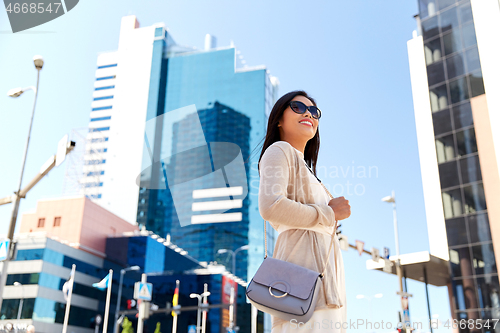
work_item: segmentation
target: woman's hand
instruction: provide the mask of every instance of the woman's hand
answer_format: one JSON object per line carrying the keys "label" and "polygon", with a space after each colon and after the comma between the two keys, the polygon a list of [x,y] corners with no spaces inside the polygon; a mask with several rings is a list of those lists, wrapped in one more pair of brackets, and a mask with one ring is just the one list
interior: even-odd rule
{"label": "woman's hand", "polygon": [[335,219],[338,220],[342,220],[348,218],[351,214],[351,213],[350,207],[348,199],[347,201],[344,196],[334,198],[330,200],[328,204],[333,210],[335,214]]}

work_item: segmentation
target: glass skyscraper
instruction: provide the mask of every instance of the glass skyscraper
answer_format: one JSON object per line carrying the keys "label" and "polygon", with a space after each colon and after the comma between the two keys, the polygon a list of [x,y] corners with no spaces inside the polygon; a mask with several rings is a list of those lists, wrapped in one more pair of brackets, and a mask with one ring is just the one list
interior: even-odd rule
{"label": "glass skyscraper", "polygon": [[[498,92],[500,87],[498,63],[498,28],[500,24],[499,0],[419,0],[419,13],[417,17],[417,28],[408,44],[408,48],[418,142],[431,254],[449,261],[450,282],[448,286],[453,318],[463,322],[479,320],[483,325],[477,326],[459,325],[460,332],[500,332],[500,326],[493,329],[492,319],[500,319],[500,292],[496,259],[500,257],[500,187],[499,168],[500,132]],[[488,328],[484,325],[488,319],[492,325]]]}

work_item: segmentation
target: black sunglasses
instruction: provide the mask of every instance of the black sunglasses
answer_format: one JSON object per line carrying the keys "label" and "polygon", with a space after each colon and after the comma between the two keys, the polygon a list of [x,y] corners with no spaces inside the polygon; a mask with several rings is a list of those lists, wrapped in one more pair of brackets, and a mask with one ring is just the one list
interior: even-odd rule
{"label": "black sunglasses", "polygon": [[299,101],[291,101],[289,104],[291,109],[296,113],[299,114],[304,114],[308,109],[311,114],[313,118],[318,119],[321,117],[321,110],[315,106],[307,106],[303,103]]}

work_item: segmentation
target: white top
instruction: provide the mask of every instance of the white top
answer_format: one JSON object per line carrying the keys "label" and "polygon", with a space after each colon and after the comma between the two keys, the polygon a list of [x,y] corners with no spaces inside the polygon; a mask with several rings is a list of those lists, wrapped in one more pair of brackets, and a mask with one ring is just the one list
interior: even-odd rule
{"label": "white top", "polygon": [[[334,239],[333,247],[330,255],[329,262],[336,276],[336,281],[341,298],[344,306],[338,309],[323,309],[315,311],[313,318],[311,318],[312,322],[317,321],[321,322],[323,317],[328,319],[328,323],[330,320],[339,321],[347,321],[346,305],[345,277],[343,259],[337,234]],[[313,195],[315,199],[315,203],[322,204],[328,204],[330,198],[326,191],[313,174],[309,172],[311,179],[311,185],[313,185]],[[334,227],[329,227],[321,225],[311,228],[303,228],[315,231],[324,235],[325,246],[327,249],[331,241],[331,237]],[[301,326],[302,330],[295,328],[291,329],[287,323],[286,327],[281,327],[276,329],[271,333],[286,333],[290,332],[297,333],[304,332],[311,333],[315,333],[314,326],[307,325]],[[279,225],[278,229],[278,233],[282,233],[286,230],[293,229],[297,228],[284,225]],[[346,333],[345,328],[337,329],[334,328],[328,332],[337,332]],[[303,153],[294,148],[301,158],[303,159]],[[337,266],[337,272],[334,271]]]}

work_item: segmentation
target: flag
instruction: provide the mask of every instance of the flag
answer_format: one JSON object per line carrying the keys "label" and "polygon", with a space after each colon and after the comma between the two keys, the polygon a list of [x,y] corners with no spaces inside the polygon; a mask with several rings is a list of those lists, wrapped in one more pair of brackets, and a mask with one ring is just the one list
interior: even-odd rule
{"label": "flag", "polygon": [[74,275],[73,270],[72,270],[69,277],[65,283],[63,285],[62,289],[63,295],[65,300],[68,301],[68,298],[69,294],[71,288],[72,290],[72,285],[71,280],[74,279]]}
{"label": "flag", "polygon": [[101,290],[105,290],[108,286],[109,280],[109,273],[106,277],[99,282],[97,283],[93,283],[92,286]]}
{"label": "flag", "polygon": [[[172,305],[172,306],[176,306],[178,305],[178,301],[179,287],[177,282],[173,298]],[[177,316],[178,315],[174,312],[176,311],[172,311],[171,313],[173,317]]]}

